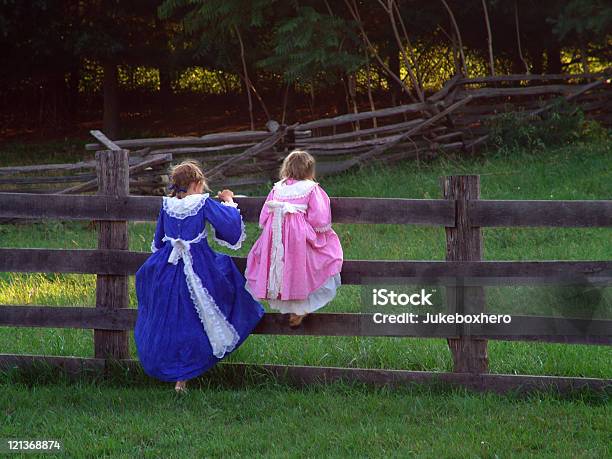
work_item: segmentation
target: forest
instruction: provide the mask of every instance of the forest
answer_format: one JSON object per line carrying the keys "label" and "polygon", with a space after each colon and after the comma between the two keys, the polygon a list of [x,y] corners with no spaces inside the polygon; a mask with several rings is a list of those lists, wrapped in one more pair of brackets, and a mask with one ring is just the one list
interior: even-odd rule
{"label": "forest", "polygon": [[422,101],[456,73],[469,77],[520,73],[547,74],[603,71],[612,60],[612,4],[603,0],[510,0],[423,1],[419,0],[162,0],[80,0],[42,0],[28,1],[6,0],[0,6],[0,140],[48,134],[60,135],[84,131],[83,123],[94,123],[113,139],[131,128],[156,121],[160,131],[181,131],[192,125],[201,133],[236,127],[256,129],[272,119],[285,123]]}

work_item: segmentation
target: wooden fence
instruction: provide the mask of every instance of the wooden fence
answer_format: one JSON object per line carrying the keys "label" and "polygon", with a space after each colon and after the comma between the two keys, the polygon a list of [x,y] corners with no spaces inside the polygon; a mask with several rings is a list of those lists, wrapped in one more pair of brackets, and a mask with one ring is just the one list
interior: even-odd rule
{"label": "wooden fence", "polygon": [[[0,272],[43,272],[97,274],[96,307],[63,307],[16,305],[0,305],[0,326],[71,328],[94,329],[95,358],[0,354],[0,367],[27,366],[42,361],[77,372],[85,368],[103,369],[112,364],[137,365],[129,356],[127,333],[134,327],[137,311],[128,307],[128,276],[133,275],[150,254],[128,251],[127,220],[155,220],[161,204],[159,197],[128,195],[129,171],[128,151],[97,151],[99,195],[43,195],[0,193],[0,218],[92,220],[100,222],[98,249],[86,250],[0,248]],[[493,201],[479,199],[479,176],[452,176],[443,179],[443,199],[414,200],[410,199],[332,198],[333,222],[368,224],[412,224],[445,227],[447,261],[384,261],[346,260],[342,272],[343,284],[364,285],[366,279],[408,277],[434,282],[444,278],[503,278],[507,284],[555,283],[560,279],[589,279],[609,285],[612,281],[612,261],[483,261],[481,228],[503,226],[612,227],[612,201]],[[432,338],[447,337],[453,360],[453,373],[369,369],[237,364],[224,363],[241,372],[258,368],[300,383],[346,379],[385,384],[438,381],[464,385],[475,389],[499,391],[553,387],[564,390],[586,387],[601,389],[612,384],[610,379],[488,374],[487,340],[512,340],[601,345],[612,345],[612,320],[588,321],[593,334],[583,335],[573,332],[585,326],[585,320],[548,317],[514,316],[511,326],[500,327],[497,334],[483,336],[457,336],[455,326],[442,327],[424,334]],[[281,314],[267,313],[254,333],[281,335],[422,337],[422,329],[396,324],[387,324],[376,328],[362,327],[373,318],[368,314],[311,314],[298,330],[291,330]],[[455,295],[462,295],[471,311],[484,311],[486,306],[481,287],[453,287]],[[239,203],[243,217],[248,221],[256,221],[264,198],[240,198]],[[553,323],[557,333],[542,335],[537,331]],[[237,265],[244,270],[245,258],[235,258]]]}
{"label": "wooden fence", "polygon": [[[441,90],[432,95],[424,102],[337,116],[289,126],[280,126],[274,121],[267,123],[268,130],[219,133],[200,136],[117,140],[111,143],[100,131],[91,131],[98,143],[87,144],[87,150],[94,151],[105,148],[130,150],[130,191],[136,194],[161,195],[167,182],[167,168],[170,163],[189,157],[202,161],[214,187],[230,187],[241,190],[275,180],[282,157],[293,147],[306,148],[317,158],[319,175],[333,174],[373,161],[390,163],[404,159],[427,159],[444,152],[470,152],[487,141],[491,122],[498,114],[511,112],[527,116],[541,115],[555,106],[555,100],[562,98],[577,103],[587,116],[612,126],[612,93],[608,78],[611,72],[594,74],[554,75],[512,75],[466,79],[458,76],[448,81]],[[3,191],[81,193],[95,190],[94,161],[85,161],[74,164],[25,166],[0,168],[0,187]]]}

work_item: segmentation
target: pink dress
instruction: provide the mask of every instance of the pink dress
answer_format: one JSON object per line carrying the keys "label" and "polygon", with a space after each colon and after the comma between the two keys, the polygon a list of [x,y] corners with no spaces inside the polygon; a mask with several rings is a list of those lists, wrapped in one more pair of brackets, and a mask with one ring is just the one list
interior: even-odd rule
{"label": "pink dress", "polygon": [[338,237],[331,226],[331,213],[329,197],[317,183],[311,180],[284,179],[276,183],[268,196],[260,214],[259,225],[263,232],[252,248],[248,256],[246,274],[247,288],[255,298],[268,300],[271,307],[285,313],[306,314],[321,308],[334,298],[340,283],[340,275],[343,259],[342,248]]}

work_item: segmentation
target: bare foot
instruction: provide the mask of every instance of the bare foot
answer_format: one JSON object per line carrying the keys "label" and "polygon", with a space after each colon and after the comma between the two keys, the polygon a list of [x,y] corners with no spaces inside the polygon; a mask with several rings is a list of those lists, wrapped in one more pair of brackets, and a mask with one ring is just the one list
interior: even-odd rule
{"label": "bare foot", "polygon": [[294,329],[299,327],[306,316],[307,314],[302,315],[290,314],[289,321],[289,326]]}
{"label": "bare foot", "polygon": [[187,392],[187,386],[186,388],[187,382],[188,381],[177,381],[175,385],[175,391],[178,393],[183,393]]}

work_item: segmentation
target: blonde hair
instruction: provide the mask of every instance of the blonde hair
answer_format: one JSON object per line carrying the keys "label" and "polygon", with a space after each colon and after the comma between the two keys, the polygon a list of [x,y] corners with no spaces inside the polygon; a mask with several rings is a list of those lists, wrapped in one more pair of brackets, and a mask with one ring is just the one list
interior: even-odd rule
{"label": "blonde hair", "polygon": [[176,196],[180,193],[185,193],[189,187],[191,183],[202,183],[205,190],[209,191],[208,184],[199,163],[193,160],[187,160],[173,166],[170,170],[171,194],[172,198]]}
{"label": "blonde hair", "polygon": [[316,162],[313,156],[305,150],[293,150],[283,161],[280,171],[280,179],[287,179],[291,178],[296,180],[313,179],[315,178],[315,164]]}

